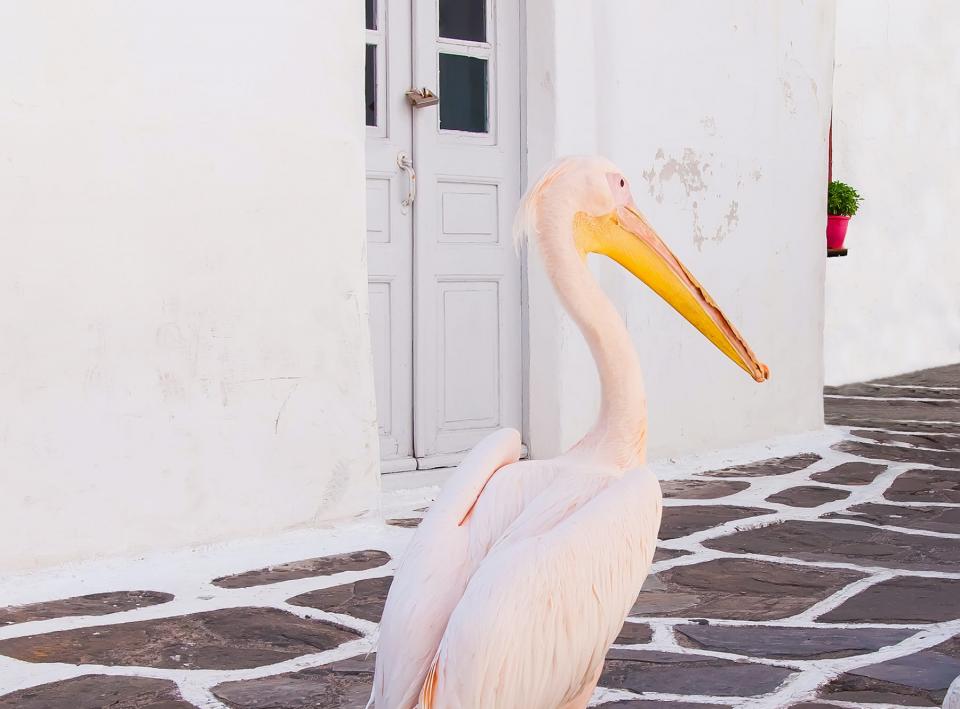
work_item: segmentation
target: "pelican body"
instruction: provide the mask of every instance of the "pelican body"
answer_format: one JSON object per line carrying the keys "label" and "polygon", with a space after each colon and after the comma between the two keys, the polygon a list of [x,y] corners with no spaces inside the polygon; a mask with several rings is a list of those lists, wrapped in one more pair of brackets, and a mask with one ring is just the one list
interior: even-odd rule
{"label": "pelican body", "polygon": [[652,562],[661,516],[661,491],[655,476],[645,468],[646,408],[641,367],[625,325],[587,268],[587,254],[599,253],[615,260],[648,285],[758,383],[769,374],[703,288],[672,253],[636,208],[626,178],[607,159],[573,156],[556,162],[523,198],[515,225],[516,234],[534,241],[558,296],[586,339],[597,366],[602,394],[598,420],[580,441],[561,456],[546,460],[521,460],[520,433],[508,428],[489,435],[465,457],[416,531],[393,581],[380,625],[373,690],[368,707],[394,709],[583,709],[596,687],[606,655],[637,596]]}

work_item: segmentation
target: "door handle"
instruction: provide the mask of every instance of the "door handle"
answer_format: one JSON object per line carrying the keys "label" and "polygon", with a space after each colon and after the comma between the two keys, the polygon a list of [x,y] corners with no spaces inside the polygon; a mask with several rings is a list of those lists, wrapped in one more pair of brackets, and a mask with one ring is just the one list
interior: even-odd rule
{"label": "door handle", "polygon": [[416,197],[416,174],[412,160],[406,152],[400,152],[397,156],[397,164],[400,169],[407,173],[409,181],[408,195],[400,204],[405,208],[409,208],[413,203]]}

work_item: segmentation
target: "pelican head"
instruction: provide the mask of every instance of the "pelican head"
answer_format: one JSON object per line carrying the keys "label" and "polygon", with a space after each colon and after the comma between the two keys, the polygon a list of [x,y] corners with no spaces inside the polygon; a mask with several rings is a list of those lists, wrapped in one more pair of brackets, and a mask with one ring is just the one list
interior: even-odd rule
{"label": "pelican head", "polygon": [[583,263],[589,253],[601,254],[614,260],[650,287],[737,365],[761,383],[769,377],[769,368],[757,359],[745,341],[703,287],[671,251],[635,205],[627,178],[611,161],[599,157],[566,157],[553,164],[525,196],[517,216],[515,231],[518,236],[529,235],[535,238],[549,268],[577,258]]}

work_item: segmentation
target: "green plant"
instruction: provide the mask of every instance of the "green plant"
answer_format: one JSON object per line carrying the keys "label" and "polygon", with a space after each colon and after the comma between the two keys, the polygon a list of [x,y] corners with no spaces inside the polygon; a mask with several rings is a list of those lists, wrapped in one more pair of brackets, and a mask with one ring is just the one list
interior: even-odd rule
{"label": "green plant", "polygon": [[836,181],[829,182],[828,191],[828,214],[835,216],[853,216],[857,212],[862,199],[858,192],[850,186],[840,181]]}

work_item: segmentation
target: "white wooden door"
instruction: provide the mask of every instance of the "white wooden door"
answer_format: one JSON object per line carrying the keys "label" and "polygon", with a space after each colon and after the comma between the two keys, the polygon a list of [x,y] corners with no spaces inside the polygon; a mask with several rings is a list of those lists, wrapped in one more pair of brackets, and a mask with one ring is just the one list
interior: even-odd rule
{"label": "white wooden door", "polygon": [[520,197],[519,52],[519,3],[512,0],[415,0],[413,19],[413,80],[416,87],[427,87],[441,96],[439,106],[414,110],[413,129],[418,191],[414,214],[414,447],[421,469],[453,464],[483,436],[503,426],[521,427],[521,333],[520,266],[511,238],[511,221]]}
{"label": "white wooden door", "polygon": [[411,82],[410,46],[411,36],[411,8],[409,0],[366,0],[366,74],[367,242],[370,323],[383,472],[414,469],[412,384],[413,292],[412,206],[404,206],[410,187],[409,176],[398,164],[398,156],[412,153],[411,111],[404,95]]}
{"label": "white wooden door", "polygon": [[[370,313],[383,472],[453,465],[485,434],[505,426],[521,427],[521,343],[520,268],[509,229],[520,196],[519,55],[519,4],[510,0],[367,0],[367,180]],[[439,105],[412,108],[405,95],[408,89],[426,87],[440,95]],[[410,158],[410,170],[399,169],[397,159],[402,153]],[[409,205],[411,178],[416,170],[416,198]]]}

